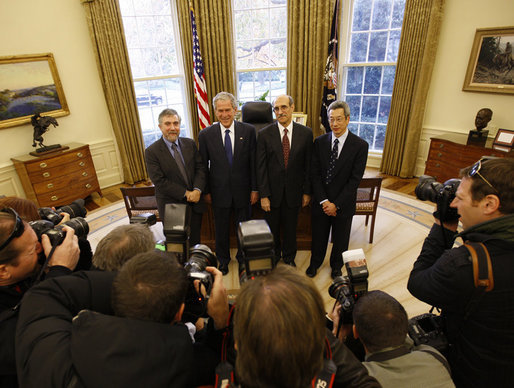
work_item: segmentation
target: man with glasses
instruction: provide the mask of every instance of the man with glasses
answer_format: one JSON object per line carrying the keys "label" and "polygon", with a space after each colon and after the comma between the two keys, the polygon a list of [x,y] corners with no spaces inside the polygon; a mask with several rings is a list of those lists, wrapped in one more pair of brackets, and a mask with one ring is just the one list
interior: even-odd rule
{"label": "man with glasses", "polygon": [[342,260],[342,253],[348,249],[352,220],[356,207],[357,190],[363,176],[367,160],[368,150],[368,143],[347,129],[350,119],[350,109],[347,103],[342,101],[335,101],[328,107],[328,115],[331,132],[318,137],[314,143],[311,167],[311,178],[313,194],[312,209],[312,238],[311,261],[306,273],[310,277],[315,277],[318,268],[322,265],[325,256],[329,235],[331,231],[333,245],[330,257],[331,274],[332,278],[341,276]]}
{"label": "man with glasses", "polygon": [[[273,109],[277,118],[276,122],[260,130],[257,142],[257,177],[261,206],[266,213],[266,218],[274,237],[276,262],[282,257],[285,263],[294,266],[297,249],[296,232],[298,216],[300,206],[305,207],[310,203],[311,186],[310,181],[310,168],[313,140],[312,129],[292,121],[292,116],[294,109],[294,103],[292,97],[283,94],[275,99]],[[283,234],[283,238],[281,242],[281,229]]]}
{"label": "man with glasses", "polygon": [[[39,255],[44,251],[44,255],[48,257],[52,248],[48,235],[43,235],[40,243],[32,228],[11,208],[0,209],[0,364],[0,387],[16,386],[16,372],[14,354],[14,337],[17,318],[17,308],[24,294],[32,285],[40,270],[38,259]],[[53,277],[70,274],[77,264],[79,257],[79,251],[78,240],[72,228],[65,226],[66,236],[62,243],[56,247],[48,263],[45,278]]]}
{"label": "man with glasses", "polygon": [[170,203],[180,203],[192,205],[191,222],[190,246],[200,243],[202,217],[206,207],[200,196],[206,185],[206,174],[203,162],[194,140],[180,136],[180,128],[181,118],[175,109],[165,109],[158,115],[158,125],[162,133],[162,137],[151,145],[145,151],[145,158],[150,179],[155,186],[156,199],[160,218],[164,219],[165,204]]}
{"label": "man with glasses", "polygon": [[[436,219],[410,275],[407,289],[417,298],[442,310],[446,327],[446,332],[450,345],[448,357],[452,371],[452,375],[457,387],[511,387],[514,376],[514,162],[510,157],[479,161],[474,165],[461,170],[461,182],[450,206],[457,209],[464,230],[457,235],[457,221],[442,223]],[[484,244],[490,256],[494,281],[492,290],[480,293],[474,285],[472,264],[468,249],[462,245],[452,249],[456,237],[461,237],[464,242],[478,242]]]}

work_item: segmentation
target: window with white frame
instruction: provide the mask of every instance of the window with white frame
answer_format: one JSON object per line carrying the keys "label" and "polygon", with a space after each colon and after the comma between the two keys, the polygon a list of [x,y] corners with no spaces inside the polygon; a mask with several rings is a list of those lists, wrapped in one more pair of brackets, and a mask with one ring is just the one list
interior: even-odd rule
{"label": "window with white frame", "polygon": [[342,15],[342,33],[340,57],[342,79],[340,93],[341,97],[350,105],[350,123],[348,127],[351,131],[364,139],[369,143],[370,151],[383,151],[386,129],[390,108],[405,4],[405,0],[345,0]]}
{"label": "window with white frame", "polygon": [[175,9],[172,5],[173,1],[167,0],[119,0],[135,90],[137,103],[145,146],[147,147],[159,138],[162,134],[158,127],[158,115],[164,108],[171,108],[176,110],[182,118],[181,129],[181,136],[191,137],[189,130],[187,109],[184,86],[184,72],[180,52],[178,26],[178,20]]}
{"label": "window with white frame", "polygon": [[237,81],[237,97],[240,103],[256,100],[263,98],[270,102],[277,96],[286,92],[287,37],[287,0],[233,0],[233,12]]}

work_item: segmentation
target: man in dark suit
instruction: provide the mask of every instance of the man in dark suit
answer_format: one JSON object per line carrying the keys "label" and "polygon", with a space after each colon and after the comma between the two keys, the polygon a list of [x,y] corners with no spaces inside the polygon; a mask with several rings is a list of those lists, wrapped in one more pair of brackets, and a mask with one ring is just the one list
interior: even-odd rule
{"label": "man in dark suit", "polygon": [[[266,218],[274,237],[276,262],[282,257],[285,263],[295,266],[295,259],[297,250],[296,235],[297,222],[300,206],[307,206],[310,202],[311,187],[310,182],[310,168],[313,140],[312,129],[291,121],[294,108],[293,98],[284,94],[276,98],[273,109],[277,118],[276,122],[260,130],[257,142],[257,177],[261,206],[266,213]],[[281,228],[283,235],[283,240],[281,244]]]}
{"label": "man in dark suit", "polygon": [[179,137],[181,118],[174,109],[164,109],[159,116],[159,127],[163,136],[145,150],[145,157],[149,176],[155,186],[156,197],[160,218],[164,218],[165,204],[170,203],[183,203],[191,205],[192,209],[191,216],[191,225],[190,242],[191,246],[200,243],[200,239],[202,216],[206,206],[201,199],[201,194],[206,184],[206,171],[200,154],[193,139]]}
{"label": "man in dark suit", "polygon": [[314,277],[317,270],[323,262],[325,255],[330,231],[332,227],[332,239],[333,245],[330,260],[332,278],[341,275],[342,259],[342,253],[348,249],[352,220],[355,211],[357,190],[365,170],[368,151],[368,143],[347,130],[350,117],[350,110],[348,104],[342,101],[335,101],[329,106],[328,113],[329,122],[332,132],[319,136],[314,142],[313,154],[311,168],[311,178],[314,196],[312,207],[312,237],[311,262],[306,272],[308,276]]}
{"label": "man in dark suit", "polygon": [[[230,261],[229,244],[230,214],[233,210],[236,226],[242,221],[248,220],[250,216],[250,204],[257,203],[258,197],[255,169],[255,157],[256,141],[255,128],[251,125],[233,120],[237,111],[237,102],[234,96],[227,92],[220,92],[213,99],[214,111],[219,121],[199,132],[199,148],[208,172],[208,183],[205,197],[207,202],[211,201],[215,222],[216,252],[220,265],[220,270],[224,275],[228,273],[228,265]],[[242,253],[239,249],[236,256],[240,264],[242,264]]]}

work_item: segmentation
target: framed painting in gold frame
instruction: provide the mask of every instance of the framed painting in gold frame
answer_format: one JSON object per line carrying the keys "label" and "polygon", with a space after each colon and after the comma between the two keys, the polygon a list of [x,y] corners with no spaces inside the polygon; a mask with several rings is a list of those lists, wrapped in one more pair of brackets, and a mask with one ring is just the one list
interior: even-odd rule
{"label": "framed painting in gold frame", "polygon": [[43,116],[50,116],[57,117],[70,114],[53,55],[49,53],[28,55],[0,57],[0,129],[28,123],[34,114],[39,113]]}

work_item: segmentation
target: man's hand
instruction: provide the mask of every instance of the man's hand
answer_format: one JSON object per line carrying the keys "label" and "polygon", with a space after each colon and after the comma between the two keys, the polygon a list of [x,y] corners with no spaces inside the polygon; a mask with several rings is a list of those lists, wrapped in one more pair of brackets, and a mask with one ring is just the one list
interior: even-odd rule
{"label": "man's hand", "polygon": [[441,222],[438,218],[434,216],[434,222],[439,225],[440,225],[444,228],[445,228],[454,232],[457,232],[458,226],[458,220],[456,220],[446,221],[442,223]]}
{"label": "man's hand", "polygon": [[[73,229],[68,226],[64,225],[62,230],[66,231],[66,236],[62,243],[56,247],[48,264],[49,267],[58,265],[66,267],[73,271],[77,264],[79,258],[80,252],[78,243],[78,239]],[[47,258],[50,253],[52,246],[49,237],[43,233],[41,242],[46,256]]]}
{"label": "man's hand", "polygon": [[322,205],[324,213],[329,216],[334,216],[334,218],[337,214],[337,208],[334,203],[331,202],[327,200],[328,201],[323,202]]}
{"label": "man's hand", "polygon": [[261,201],[261,207],[265,212],[269,212],[270,210],[270,201],[268,197],[262,197],[260,203]]}
{"label": "man's hand", "polygon": [[200,199],[201,193],[199,190],[187,191],[186,189],[186,198],[188,202],[197,203]]}
{"label": "man's hand", "polygon": [[257,191],[253,191],[252,190],[250,199],[251,205],[255,205],[253,204],[257,203],[258,199],[259,199],[259,195]]}
{"label": "man's hand", "polygon": [[214,267],[206,267],[206,271],[212,274],[214,278],[213,286],[211,292],[211,294],[207,306],[207,313],[213,320],[215,329],[219,330],[225,328],[227,325],[227,321],[229,313],[228,295],[225,287],[223,283],[223,273]]}
{"label": "man's hand", "polygon": [[311,200],[311,196],[306,194],[303,194],[302,199],[302,207],[305,207],[309,205]]}
{"label": "man's hand", "polygon": [[70,214],[69,214],[65,212],[62,212],[58,214],[63,217],[61,221],[60,221],[58,225],[60,225],[70,220],[71,219]]}
{"label": "man's hand", "polygon": [[212,203],[212,199],[211,194],[204,194],[204,199],[206,203],[210,204]]}

